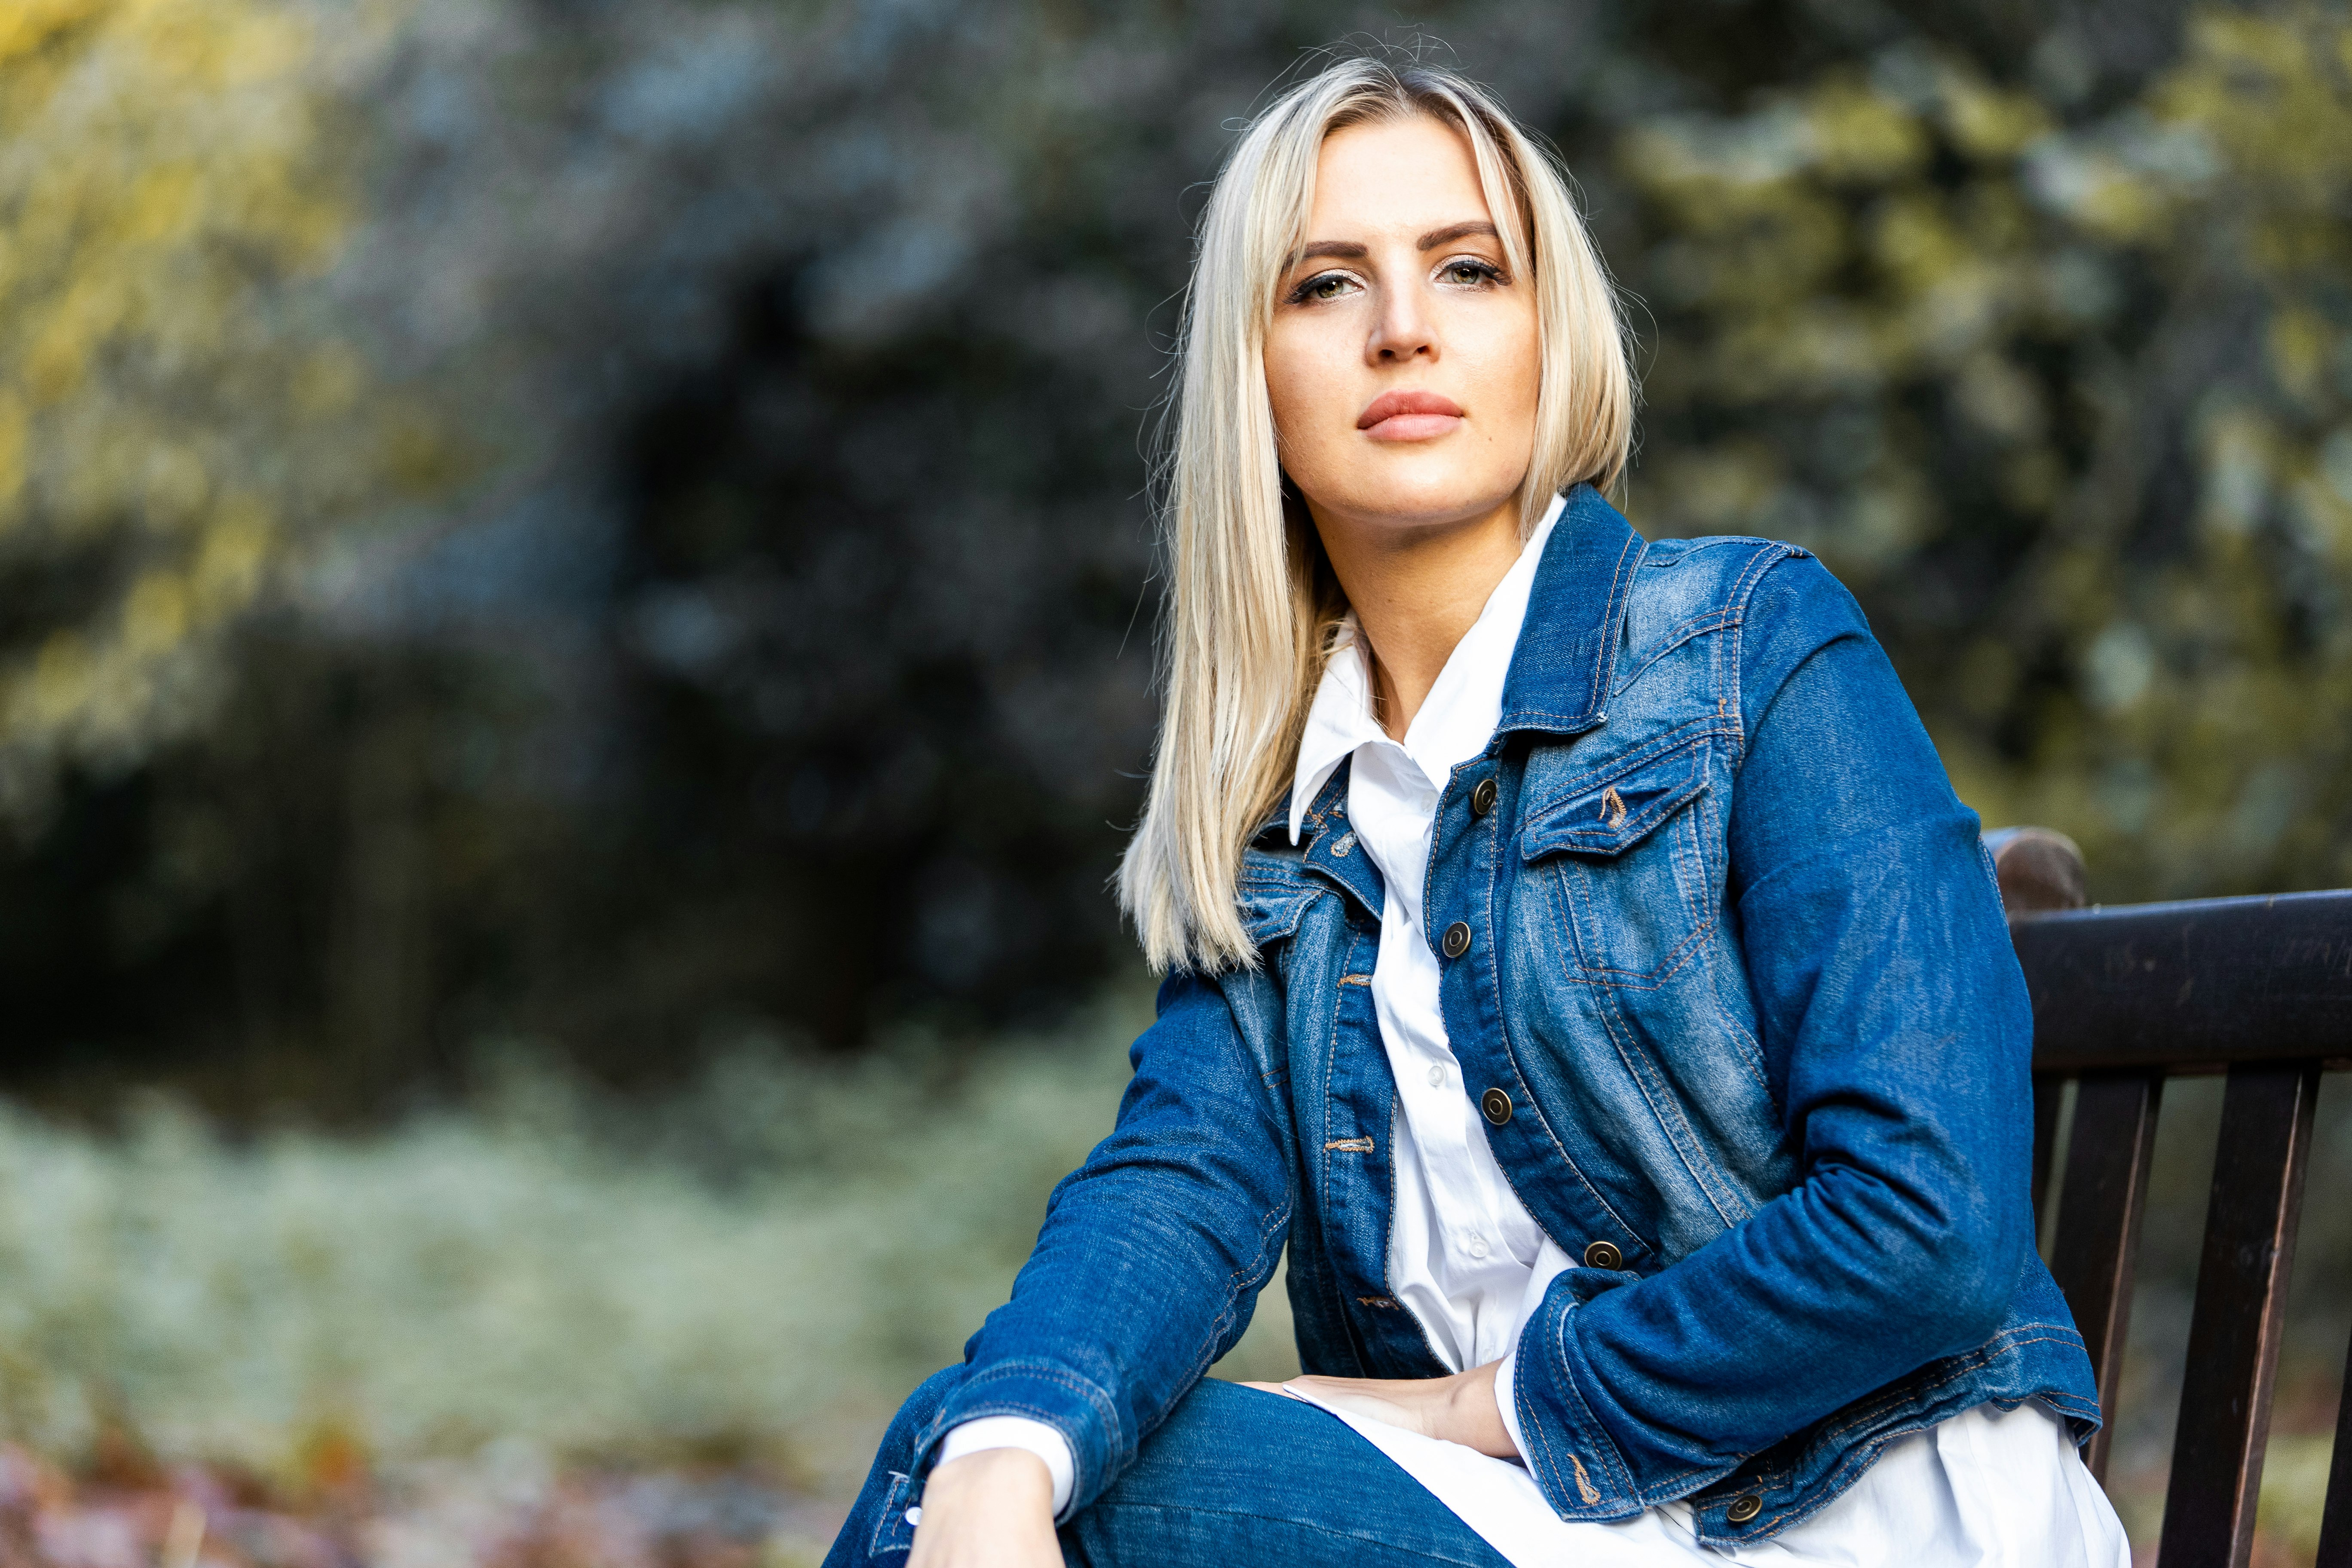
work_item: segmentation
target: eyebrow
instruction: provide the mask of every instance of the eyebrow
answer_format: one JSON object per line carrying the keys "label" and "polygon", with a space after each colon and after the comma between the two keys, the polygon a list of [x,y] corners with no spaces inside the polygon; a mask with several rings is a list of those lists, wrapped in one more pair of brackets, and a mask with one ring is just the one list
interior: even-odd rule
{"label": "eyebrow", "polygon": [[[1425,233],[1416,242],[1417,250],[1427,251],[1468,237],[1478,236],[1501,238],[1496,226],[1489,221],[1475,220],[1445,226]],[[1293,258],[1290,265],[1318,258],[1360,260],[1369,257],[1369,247],[1356,242],[1329,240],[1311,243],[1301,248]]]}
{"label": "eyebrow", "polygon": [[1417,249],[1424,251],[1472,236],[1482,236],[1500,239],[1499,231],[1492,222],[1477,220],[1454,225],[1431,231],[1422,236],[1417,242]]}

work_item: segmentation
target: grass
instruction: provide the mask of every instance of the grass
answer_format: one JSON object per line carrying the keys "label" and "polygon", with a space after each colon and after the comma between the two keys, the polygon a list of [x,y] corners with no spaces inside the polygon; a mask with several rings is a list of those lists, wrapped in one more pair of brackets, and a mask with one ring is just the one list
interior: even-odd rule
{"label": "grass", "polygon": [[962,1339],[1003,1295],[1034,1235],[1048,1188],[1108,1126],[1126,1072],[1124,1045],[1148,1015],[1130,997],[1102,1006],[1059,1037],[981,1046],[909,1036],[855,1061],[829,1061],[754,1041],[723,1057],[695,1089],[646,1107],[596,1093],[542,1063],[509,1059],[478,1110],[419,1117],[381,1134],[354,1138],[291,1131],[231,1143],[169,1104],[147,1105],[121,1138],[100,1138],[0,1110],[0,1420],[9,1436],[45,1455],[88,1456],[125,1441],[163,1458],[227,1464],[298,1488],[324,1454],[376,1466],[468,1455],[519,1442],[568,1463],[660,1464],[714,1459],[761,1465],[821,1495],[853,1488],[881,1423],[915,1380],[960,1356]]}

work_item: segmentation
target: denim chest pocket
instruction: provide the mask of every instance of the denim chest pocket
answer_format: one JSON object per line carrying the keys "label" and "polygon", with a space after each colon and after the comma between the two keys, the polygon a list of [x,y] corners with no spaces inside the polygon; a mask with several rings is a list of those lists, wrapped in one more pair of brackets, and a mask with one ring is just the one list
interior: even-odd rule
{"label": "denim chest pocket", "polygon": [[1706,810],[1693,808],[1708,793],[1713,745],[1704,738],[1654,755],[1577,776],[1561,794],[1531,808],[1520,835],[1521,855],[1552,916],[1563,961],[1574,978],[1599,984],[1654,985],[1670,977],[1703,942],[1715,923],[1718,837]]}

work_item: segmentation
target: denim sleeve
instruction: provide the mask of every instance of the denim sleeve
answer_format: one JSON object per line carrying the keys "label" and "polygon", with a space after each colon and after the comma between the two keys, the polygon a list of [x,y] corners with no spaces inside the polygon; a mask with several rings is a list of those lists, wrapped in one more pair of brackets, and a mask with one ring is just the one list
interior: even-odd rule
{"label": "denim sleeve", "polygon": [[1131,1047],[1134,1069],[1113,1131],[1053,1193],[1041,1233],[1007,1303],[993,1311],[966,1346],[967,1373],[918,1443],[918,1474],[927,1470],[944,1435],[961,1422],[992,1415],[1020,1415],[1049,1425],[1068,1441],[1076,1464],[1068,1512],[1086,1507],[1134,1459],[1139,1446],[1209,1366],[1238,1341],[1286,1241],[1294,1201],[1275,1100],[1248,1055],[1225,999],[1213,981],[1177,974],[1161,987],[1158,1019]]}
{"label": "denim sleeve", "polygon": [[1740,933],[1772,1089],[1801,1174],[1797,1186],[1656,1275],[1620,1285],[1582,1268],[1557,1279],[1522,1340],[1515,1369],[1519,1418],[1559,1451],[1600,1457],[1594,1468],[1542,1480],[1554,1506],[1573,1518],[1613,1518],[1695,1491],[1755,1453],[1935,1359],[1975,1348],[1998,1329],[2033,1245],[2029,1199],[2031,1016],[1975,816],[1956,797],[1916,712],[1848,594],[1812,560],[1796,556],[1764,574],[1743,618],[1740,668],[1746,746],[1728,820],[1727,911]]}

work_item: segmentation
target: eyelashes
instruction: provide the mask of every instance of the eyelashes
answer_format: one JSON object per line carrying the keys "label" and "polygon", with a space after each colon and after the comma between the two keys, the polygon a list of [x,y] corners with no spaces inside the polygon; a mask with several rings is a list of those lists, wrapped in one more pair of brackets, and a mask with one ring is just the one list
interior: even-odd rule
{"label": "eyelashes", "polygon": [[1326,291],[1343,285],[1347,289],[1360,289],[1360,285],[1349,274],[1339,271],[1330,271],[1313,276],[1302,281],[1286,296],[1285,303],[1294,305],[1313,301],[1321,302],[1343,297],[1343,291]]}
{"label": "eyelashes", "polygon": [[1482,258],[1475,257],[1463,257],[1450,259],[1439,268],[1438,277],[1450,279],[1458,286],[1479,287],[1507,283],[1508,279],[1500,267]]}
{"label": "eyelashes", "polygon": [[[1507,285],[1510,280],[1502,268],[1480,256],[1462,256],[1446,259],[1432,275],[1441,285],[1459,289],[1482,289]],[[1318,273],[1301,281],[1286,294],[1283,303],[1293,306],[1334,301],[1363,289],[1362,281],[1351,273],[1338,269]]]}

